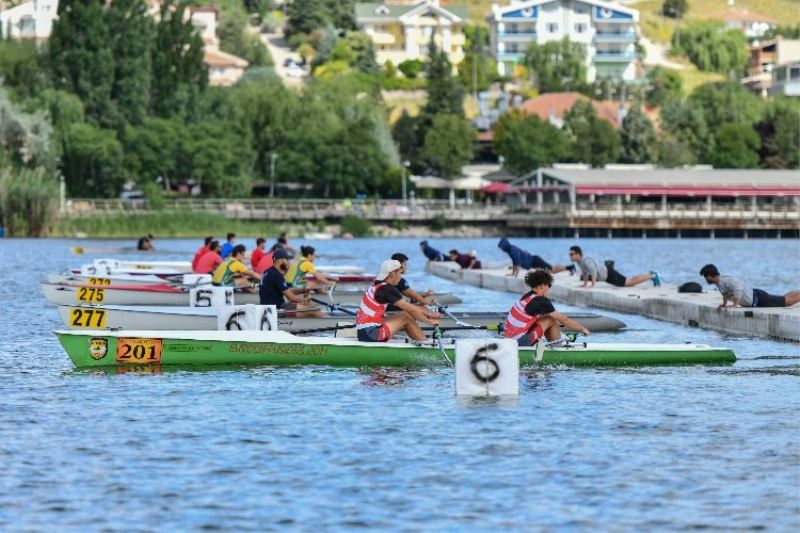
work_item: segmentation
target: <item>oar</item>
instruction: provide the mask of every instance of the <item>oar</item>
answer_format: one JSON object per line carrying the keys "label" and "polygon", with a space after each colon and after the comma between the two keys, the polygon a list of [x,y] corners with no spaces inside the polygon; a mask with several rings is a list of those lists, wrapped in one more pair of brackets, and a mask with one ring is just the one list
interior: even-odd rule
{"label": "oar", "polygon": [[344,313],[352,316],[356,316],[357,312],[350,309],[345,308],[337,304],[330,304],[316,298],[312,297],[309,299],[314,302],[329,308],[331,310],[338,310]]}
{"label": "oar", "polygon": [[291,333],[294,334],[304,334],[311,333],[324,332],[337,331],[343,329],[355,328],[357,324],[344,324],[346,325],[341,325],[326,327],[308,329],[300,330],[292,330]]}
{"label": "oar", "polygon": [[462,329],[486,329],[491,330],[502,331],[503,327],[501,323],[496,324],[492,324],[485,326],[481,326],[467,323],[459,319],[455,316],[448,310],[446,306],[438,306],[437,308],[438,312],[443,313],[455,322]]}
{"label": "oar", "polygon": [[438,325],[436,325],[433,332],[432,337],[439,346],[442,355],[445,360],[451,369],[454,367],[453,362],[451,362],[446,353],[442,341],[442,335],[441,330]]}

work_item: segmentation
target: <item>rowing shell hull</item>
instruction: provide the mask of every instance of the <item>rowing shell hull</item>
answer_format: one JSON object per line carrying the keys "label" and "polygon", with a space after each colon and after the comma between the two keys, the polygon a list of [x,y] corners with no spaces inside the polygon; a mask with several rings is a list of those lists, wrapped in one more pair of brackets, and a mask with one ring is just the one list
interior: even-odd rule
{"label": "rowing shell hull", "polygon": [[[190,306],[190,294],[188,290],[171,286],[152,287],[143,286],[128,289],[111,287],[100,287],[101,292],[80,291],[88,286],[78,286],[43,283],[42,290],[47,300],[56,305],[74,305],[94,303],[108,305],[120,305],[127,306],[136,305],[159,306]],[[363,296],[364,291],[353,291],[343,290],[333,292],[334,303],[342,305],[359,305]],[[258,293],[235,292],[234,299],[235,304],[260,304]],[[461,303],[461,298],[449,293],[440,293],[435,295],[439,302],[444,305],[449,305]]]}
{"label": "rowing shell hull", "polygon": [[[207,307],[129,306],[104,305],[91,307],[63,305],[58,307],[59,315],[63,323],[71,329],[87,329],[100,327],[109,329],[166,330],[217,330],[217,309]],[[341,322],[353,322],[353,316],[342,312],[335,312],[326,317],[278,317],[278,329],[286,331],[304,330],[331,327]],[[589,313],[575,313],[568,316],[593,332],[616,331],[625,327],[624,323],[615,319]],[[498,325],[502,324],[505,318],[505,313],[469,312],[454,312],[454,316],[463,322],[472,325],[496,330]],[[459,325],[450,317],[443,317],[440,326],[446,328],[451,328]],[[563,331],[573,331],[566,327]]]}
{"label": "rowing shell hull", "polygon": [[[454,349],[408,343],[362,343],[352,339],[316,337],[298,337],[287,332],[235,331],[172,332],[138,330],[120,331],[96,330],[80,331],[65,330],[54,332],[75,366],[81,368],[112,366],[123,367],[128,366],[257,365],[290,366],[315,365],[341,367],[428,367],[445,365],[442,350],[450,360],[454,361]],[[520,365],[619,366],[693,364],[723,364],[735,362],[735,355],[731,350],[691,344],[654,345],[640,344],[601,344],[588,343],[567,347],[546,348],[538,362],[534,348],[519,348]]]}

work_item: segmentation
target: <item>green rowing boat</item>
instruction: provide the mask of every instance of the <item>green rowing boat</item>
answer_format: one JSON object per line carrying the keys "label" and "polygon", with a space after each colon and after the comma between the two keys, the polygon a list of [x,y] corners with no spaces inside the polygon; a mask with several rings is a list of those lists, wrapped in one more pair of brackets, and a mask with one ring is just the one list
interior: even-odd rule
{"label": "green rowing boat", "polygon": [[[435,341],[423,343],[412,342],[364,343],[352,339],[325,337],[301,337],[282,331],[216,331],[60,330],[55,332],[75,366],[80,368],[139,365],[265,365],[284,366],[317,365],[343,367],[424,367],[445,365],[444,356],[453,362],[456,349],[451,338],[448,346],[439,346]],[[697,344],[660,344],[577,343],[547,347],[538,353],[535,348],[519,348],[520,365],[617,366],[695,364],[723,364],[735,362],[733,350]]]}

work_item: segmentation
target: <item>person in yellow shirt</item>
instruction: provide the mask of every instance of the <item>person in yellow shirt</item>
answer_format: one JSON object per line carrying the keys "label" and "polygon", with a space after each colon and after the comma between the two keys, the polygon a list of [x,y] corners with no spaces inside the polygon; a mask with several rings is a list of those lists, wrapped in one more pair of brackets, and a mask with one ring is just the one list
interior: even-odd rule
{"label": "person in yellow shirt", "polygon": [[217,266],[212,275],[212,284],[216,286],[242,288],[247,292],[256,292],[253,283],[258,283],[259,275],[255,272],[247,268],[244,262],[244,257],[246,249],[244,245],[239,244],[234,247],[229,257]]}
{"label": "person in yellow shirt", "polygon": [[[285,275],[287,283],[291,288],[310,289],[320,289],[325,287],[334,285],[338,279],[324,274],[318,271],[313,263],[315,256],[315,249],[310,246],[301,246],[301,257],[292,263]],[[309,274],[315,279],[310,280],[305,279]]]}

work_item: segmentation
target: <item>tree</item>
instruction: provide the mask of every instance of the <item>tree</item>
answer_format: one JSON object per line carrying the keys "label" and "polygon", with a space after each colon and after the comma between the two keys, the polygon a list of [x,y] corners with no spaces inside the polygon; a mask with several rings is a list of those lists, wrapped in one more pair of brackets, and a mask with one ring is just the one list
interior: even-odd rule
{"label": "tree", "polygon": [[48,63],[52,81],[55,88],[69,91],[77,95],[84,104],[87,120],[97,125],[108,125],[115,112],[112,108],[112,96],[115,69],[113,51],[110,45],[111,37],[104,13],[105,8],[104,3],[96,0],[67,0],[59,2],[57,19],[48,42]]}
{"label": "tree", "polygon": [[463,118],[464,114],[463,104],[464,98],[464,87],[452,76],[452,66],[446,53],[437,49],[432,39],[430,45],[430,59],[426,66],[426,72],[428,83],[428,98],[423,112],[429,119],[438,114],[448,114]]}
{"label": "tree", "polygon": [[422,152],[423,156],[434,169],[445,179],[453,179],[461,176],[463,166],[470,161],[473,155],[473,144],[476,134],[474,129],[461,116],[449,114],[439,114],[434,117],[432,126],[426,134]]}
{"label": "tree", "polygon": [[154,47],[152,63],[153,70],[150,99],[150,113],[166,118],[174,116],[189,117],[195,109],[201,95],[208,85],[208,72],[203,62],[203,44],[199,35],[192,25],[183,22],[185,4],[174,5],[171,0],[166,0],[161,7],[160,19],[156,27],[156,42]]}
{"label": "tree", "polygon": [[778,168],[795,169],[800,168],[800,119],[800,103],[794,98],[780,97],[771,100],[762,120],[758,122],[755,128],[760,137],[761,143],[760,157],[762,168]]}
{"label": "tree", "polygon": [[39,166],[52,169],[54,165],[55,152],[52,140],[52,128],[43,110],[37,110],[32,113],[25,112],[18,106],[11,102],[6,91],[0,87],[0,168],[4,167],[17,168],[25,167],[32,168]]}
{"label": "tree", "polygon": [[43,59],[39,54],[35,43],[27,40],[8,40],[0,40],[0,75],[3,87],[8,91],[20,99],[28,98],[37,95],[48,83],[46,70],[42,68]]}
{"label": "tree", "polygon": [[538,168],[551,165],[569,156],[570,150],[570,141],[567,135],[560,129],[541,119],[536,115],[527,115],[518,110],[514,110],[501,116],[494,129],[494,151],[505,158],[505,165],[513,174],[520,175]]}
{"label": "tree", "polygon": [[397,146],[400,156],[403,161],[409,161],[413,162],[417,161],[420,148],[422,144],[417,127],[417,120],[411,116],[404,110],[395,123],[392,132],[392,136]]}
{"label": "tree", "polygon": [[[148,112],[152,70],[151,60],[155,33],[155,27],[152,17],[148,14],[149,5],[143,0],[115,0],[106,7],[105,16],[109,37],[109,45],[114,61],[113,79],[110,97],[115,103],[122,120],[134,124],[141,124]],[[118,123],[117,128],[123,127]],[[111,123],[111,119],[104,122]]]}
{"label": "tree", "polygon": [[203,187],[209,189],[211,195],[223,197],[241,196],[249,193],[252,180],[249,171],[251,164],[252,153],[247,145],[240,142],[240,137],[223,122],[200,122],[187,127],[180,144],[177,169],[182,180],[194,180]]}
{"label": "tree", "polygon": [[71,125],[65,134],[61,168],[65,177],[69,194],[76,197],[93,197],[110,198],[118,195],[125,180],[120,171],[123,156],[121,147],[114,130],[104,130],[87,123],[77,123]]}
{"label": "tree", "polygon": [[680,19],[684,17],[688,11],[689,7],[688,4],[688,0],[664,0],[661,11],[663,15],[676,19]]}
{"label": "tree", "polygon": [[178,150],[182,143],[185,126],[179,119],[165,119],[157,117],[147,117],[141,126],[128,126],[124,138],[124,157],[122,166],[124,175],[128,178],[134,179],[141,188],[145,185],[153,182],[157,177],[161,177],[167,185],[178,177],[177,167]]}
{"label": "tree", "polygon": [[654,159],[653,151],[655,143],[655,136],[653,126],[651,122],[642,111],[640,105],[633,105],[624,118],[622,122],[620,133],[621,148],[620,161],[624,163],[639,164],[652,162]]}
{"label": "tree", "polygon": [[600,167],[608,163],[616,162],[619,156],[620,148],[619,136],[610,123],[597,117],[596,111],[590,102],[586,100],[577,100],[571,109],[565,114],[564,121],[565,130],[570,134],[572,141],[572,157],[577,162],[589,164],[594,167]]}
{"label": "tree", "polygon": [[495,76],[496,70],[496,63],[485,52],[489,46],[488,29],[478,26],[465,26],[463,31],[465,35],[465,57],[458,66],[458,76],[463,86],[469,91],[482,91],[488,89]]}
{"label": "tree", "polygon": [[683,82],[681,76],[677,71],[658,66],[648,72],[647,77],[650,87],[647,93],[646,100],[649,105],[657,106],[661,106],[668,100],[681,98],[683,95]]}
{"label": "tree", "polygon": [[672,53],[686,55],[697,68],[703,71],[718,72],[726,75],[744,72],[748,58],[747,39],[740,29],[729,29],[720,21],[697,21],[677,28],[673,34],[672,43]]}
{"label": "tree", "polygon": [[749,126],[731,123],[723,125],[717,135],[715,147],[711,153],[711,163],[717,168],[757,168],[759,163],[760,140],[757,133]]}
{"label": "tree", "polygon": [[[693,156],[693,163],[707,161],[709,152],[713,146],[714,138],[712,131],[707,122],[703,107],[687,101],[669,100],[662,107],[661,114],[662,128],[677,145],[673,147],[679,151],[682,146],[688,148]],[[685,161],[685,155],[681,155],[680,159]]]}
{"label": "tree", "polygon": [[532,43],[525,52],[524,63],[534,78],[534,83],[540,93],[570,90],[578,90],[586,84],[586,51],[584,45],[570,41],[567,37],[561,41],[553,41],[543,44]]}

